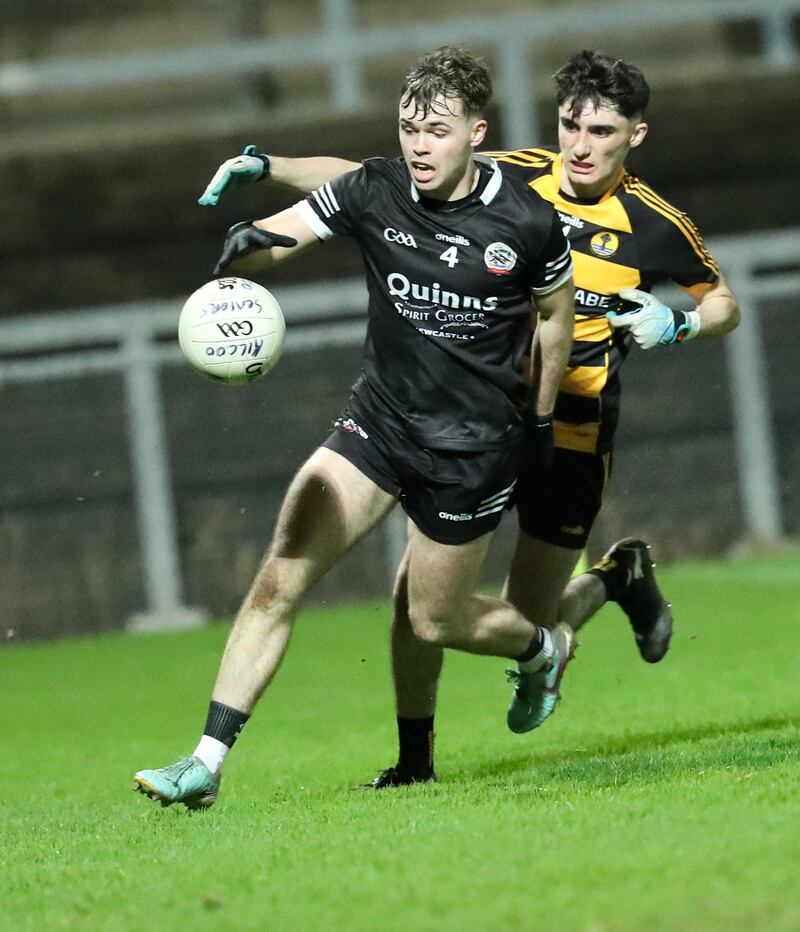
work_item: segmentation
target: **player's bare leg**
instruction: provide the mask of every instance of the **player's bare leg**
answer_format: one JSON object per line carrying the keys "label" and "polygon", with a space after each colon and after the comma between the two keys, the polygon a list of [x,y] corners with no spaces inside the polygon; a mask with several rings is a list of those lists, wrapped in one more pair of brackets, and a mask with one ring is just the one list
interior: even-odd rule
{"label": "player's bare leg", "polygon": [[[395,689],[399,745],[398,763],[380,774],[370,786],[381,788],[434,779],[433,758],[434,721],[437,686],[443,659],[443,643],[455,647],[455,642],[448,642],[446,630],[437,634],[435,630],[424,632],[417,620],[417,628],[422,636],[415,634],[408,616],[408,567],[410,553],[408,547],[397,574],[392,625],[392,665]],[[579,551],[553,548],[564,553],[548,553],[547,546],[525,534],[517,548],[510,578],[505,585],[504,597],[523,613],[525,638],[539,627],[555,628],[564,579],[568,579],[580,555]],[[500,615],[490,615],[490,623],[495,625],[509,606],[501,601],[472,596],[469,601],[480,613],[488,609]],[[529,730],[532,722],[541,723],[528,702],[509,716],[515,730]],[[558,631],[565,664],[572,652],[571,631]],[[533,561],[550,555],[546,571],[540,575]],[[458,628],[468,610],[450,622]],[[468,593],[476,581],[467,571]],[[485,637],[477,652],[488,652]],[[482,561],[483,549],[476,551],[478,567]],[[453,596],[447,595],[445,609]],[[511,707],[517,707],[516,694]],[[559,675],[555,687],[557,696]]]}
{"label": "player's bare leg", "polygon": [[415,527],[410,532],[408,569],[408,611],[414,634],[423,641],[472,653],[513,658],[524,652],[538,629],[512,605],[502,599],[472,594],[493,534],[485,534],[469,543],[457,545],[441,544],[425,536]]}
{"label": "player's bare leg", "polygon": [[502,595],[535,624],[552,629],[561,620],[573,628],[580,609],[577,599],[565,606],[563,596],[568,583],[581,555],[580,550],[552,545],[519,530],[514,554]]}
{"label": "player's bare leg", "polygon": [[538,724],[551,713],[558,695],[560,679],[572,648],[569,633],[564,638],[560,654],[554,652],[552,639],[507,601],[471,594],[492,536],[487,535],[466,545],[450,546],[433,542],[411,526],[410,543],[397,574],[392,630],[392,662],[396,699],[400,753],[397,765],[382,772],[370,786],[380,789],[435,779],[433,768],[433,723],[437,687],[445,646],[485,654],[521,659],[531,669],[522,674],[531,690],[531,703],[525,701],[525,718]]}
{"label": "player's bare leg", "polygon": [[[474,613],[473,605],[480,597],[471,595],[491,534],[465,545],[451,546],[433,543],[409,524],[410,541],[396,576],[391,638],[392,666],[396,699],[399,751],[397,764],[384,770],[366,788],[381,789],[434,780],[433,757],[433,725],[438,679],[441,671],[445,644],[486,654],[509,649],[505,644],[493,649],[485,631],[480,632],[480,641],[476,646],[470,642],[472,622],[464,616]],[[410,618],[409,575],[412,562],[416,567],[415,597],[419,600],[413,628]],[[531,642],[534,627],[521,618],[521,634],[510,649]],[[492,599],[500,613],[516,616],[513,607]]]}
{"label": "player's bare leg", "polygon": [[581,629],[586,622],[597,613],[607,601],[606,590],[601,580],[594,575],[587,573],[583,573],[572,578],[567,585],[558,607],[558,619],[569,624],[576,632]]}
{"label": "player's bare leg", "polygon": [[381,789],[435,780],[434,761],[434,720],[438,682],[442,667],[444,652],[442,646],[417,639],[408,617],[408,582],[407,569],[409,553],[407,548],[395,578],[391,632],[391,656],[398,734],[399,753],[396,765],[384,770],[364,788]]}
{"label": "player's bare leg", "polygon": [[285,652],[300,600],[331,566],[385,516],[394,505],[394,498],[382,490],[341,455],[323,447],[315,452],[295,477],[282,506],[271,546],[237,616],[224,652],[212,699],[246,712],[251,711],[260,694],[272,679]]}
{"label": "player's bare leg", "polygon": [[416,531],[411,537],[408,575],[409,616],[415,635],[425,641],[474,653],[508,657],[517,660],[518,670],[507,671],[516,684],[507,719],[512,731],[527,731],[539,726],[553,711],[559,695],[560,682],[574,646],[573,632],[565,625],[555,627],[552,635],[547,628],[533,623],[508,601],[479,595],[468,595],[475,585],[491,536],[487,535],[460,547],[437,544]]}
{"label": "player's bare leg", "polygon": [[438,682],[443,662],[443,649],[440,645],[421,640],[414,634],[408,615],[408,586],[407,565],[408,555],[406,552],[395,580],[391,640],[391,655],[397,714],[404,718],[419,719],[434,715]]}
{"label": "player's bare leg", "polygon": [[271,545],[239,612],[225,648],[214,690],[205,732],[194,754],[165,769],[141,771],[135,776],[136,788],[167,805],[180,800],[191,808],[210,806],[216,798],[222,762],[261,694],[273,678],[286,650],[299,604],[303,596],[328,569],[390,511],[396,501],[340,455],[323,447],[315,452],[296,475],[284,499]]}

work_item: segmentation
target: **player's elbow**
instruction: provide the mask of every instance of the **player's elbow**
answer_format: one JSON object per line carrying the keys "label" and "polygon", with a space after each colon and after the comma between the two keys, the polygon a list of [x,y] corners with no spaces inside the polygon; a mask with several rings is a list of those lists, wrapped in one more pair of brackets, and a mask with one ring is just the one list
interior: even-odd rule
{"label": "player's elbow", "polygon": [[724,333],[728,333],[737,328],[741,320],[741,311],[737,300],[733,296],[728,306],[727,311],[723,323]]}
{"label": "player's elbow", "polygon": [[713,316],[708,320],[706,327],[709,336],[720,337],[726,335],[735,329],[739,325],[741,317],[740,309],[738,303],[732,294],[721,306],[718,305],[714,310]]}

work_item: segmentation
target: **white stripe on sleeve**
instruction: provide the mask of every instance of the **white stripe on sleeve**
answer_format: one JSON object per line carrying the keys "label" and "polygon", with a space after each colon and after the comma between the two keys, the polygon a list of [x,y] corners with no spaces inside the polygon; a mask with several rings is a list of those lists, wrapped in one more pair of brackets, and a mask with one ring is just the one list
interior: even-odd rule
{"label": "white stripe on sleeve", "polygon": [[337,211],[341,210],[340,206],[337,201],[332,188],[329,182],[323,186],[326,193],[333,207],[333,211]]}
{"label": "white stripe on sleeve", "polygon": [[327,196],[322,188],[318,188],[311,193],[317,202],[325,217],[328,218],[332,215],[333,211],[328,201]]}
{"label": "white stripe on sleeve", "polygon": [[573,268],[570,260],[567,265],[563,270],[559,276],[556,271],[557,277],[554,279],[546,277],[545,283],[538,287],[531,287],[532,294],[540,296],[546,295],[556,290],[568,280],[573,275]]}
{"label": "white stripe on sleeve", "polygon": [[560,256],[556,259],[550,262],[546,263],[546,268],[562,265],[569,256],[570,254],[570,248],[571,247],[567,246]]}
{"label": "white stripe on sleeve", "polygon": [[300,217],[320,240],[325,240],[334,236],[334,232],[325,224],[306,200],[302,200],[293,205],[293,207]]}

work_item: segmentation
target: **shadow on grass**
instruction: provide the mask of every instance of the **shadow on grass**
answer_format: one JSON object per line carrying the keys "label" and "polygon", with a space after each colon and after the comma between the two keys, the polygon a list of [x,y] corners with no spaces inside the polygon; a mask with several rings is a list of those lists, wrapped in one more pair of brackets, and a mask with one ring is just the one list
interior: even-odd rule
{"label": "shadow on grass", "polygon": [[452,773],[451,780],[465,777],[489,780],[529,775],[535,777],[537,784],[544,782],[571,782],[600,786],[616,785],[634,780],[649,782],[673,778],[682,772],[693,773],[734,769],[750,772],[766,769],[789,759],[800,759],[800,747],[794,735],[776,733],[800,726],[800,715],[768,716],[744,722],[723,724],[710,722],[683,729],[627,735],[603,740],[589,747],[577,747],[569,751],[536,752],[535,735],[521,736],[527,743],[520,753],[473,769],[463,768]]}

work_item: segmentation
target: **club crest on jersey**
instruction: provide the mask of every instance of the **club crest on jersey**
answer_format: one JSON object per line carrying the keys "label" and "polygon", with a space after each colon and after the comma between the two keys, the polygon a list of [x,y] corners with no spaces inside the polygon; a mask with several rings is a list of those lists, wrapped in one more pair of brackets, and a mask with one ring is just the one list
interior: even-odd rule
{"label": "club crest on jersey", "polygon": [[513,249],[505,243],[499,242],[495,242],[487,246],[484,255],[484,260],[488,271],[493,274],[502,275],[508,274],[515,266],[517,259],[517,255]]}
{"label": "club crest on jersey", "polygon": [[615,254],[619,247],[619,239],[614,233],[607,231],[603,231],[594,235],[590,241],[590,247],[593,253],[602,258],[606,258]]}

